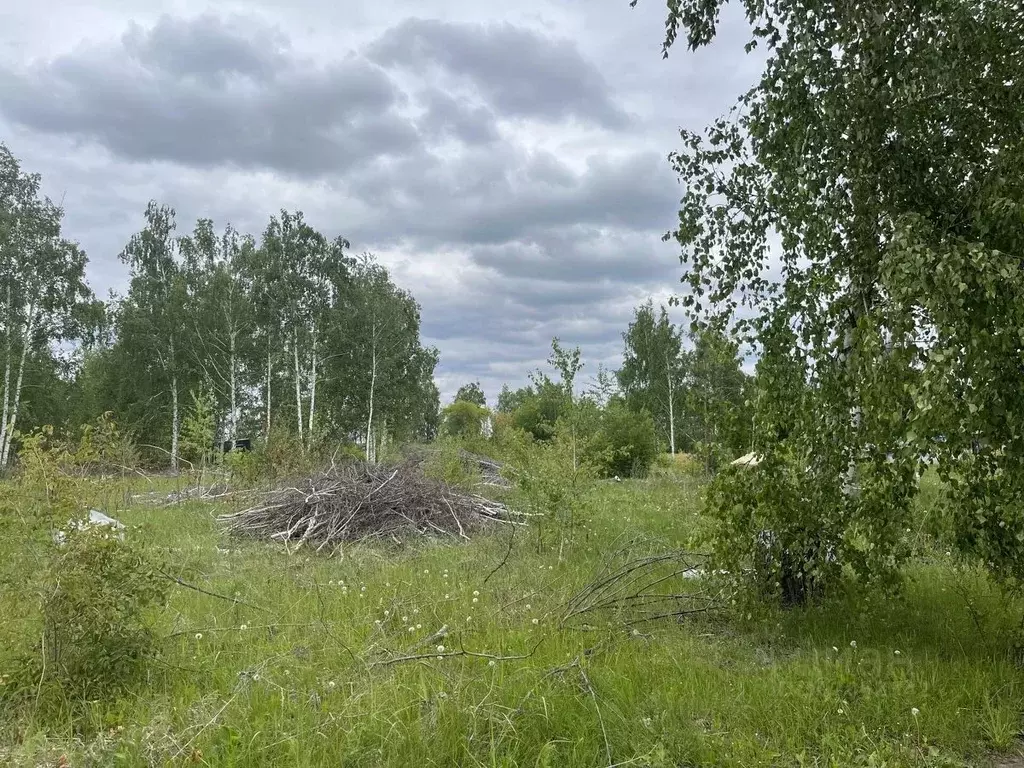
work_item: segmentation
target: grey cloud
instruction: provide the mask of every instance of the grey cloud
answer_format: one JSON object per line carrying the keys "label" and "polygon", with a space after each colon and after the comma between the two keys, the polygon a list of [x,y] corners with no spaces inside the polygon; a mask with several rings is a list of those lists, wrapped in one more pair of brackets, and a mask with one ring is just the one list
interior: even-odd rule
{"label": "grey cloud", "polygon": [[354,55],[324,67],[289,55],[283,41],[271,30],[257,30],[244,37],[211,16],[184,21],[163,18],[149,32],[133,26],[111,49],[83,49],[18,69],[0,69],[0,110],[9,120],[40,132],[83,138],[98,143],[113,154],[137,161],[166,160],[198,167],[233,165],[242,168],[272,168],[289,174],[314,175],[347,169],[384,155],[409,153],[419,147],[420,137],[412,123],[398,113],[404,97],[380,68]]}
{"label": "grey cloud", "polygon": [[508,144],[484,151],[470,151],[457,158],[442,158],[428,154],[362,170],[353,180],[362,195],[374,203],[375,217],[359,226],[368,237],[387,233],[385,243],[410,239],[427,247],[451,242],[498,245],[554,229],[584,225],[632,231],[662,231],[670,225],[679,198],[676,182],[664,159],[652,152],[638,152],[616,159],[592,158],[579,174],[546,151],[526,155]]}
{"label": "grey cloud", "polygon": [[417,70],[432,65],[458,80],[472,84],[505,116],[561,120],[569,117],[615,129],[628,126],[631,120],[612,100],[606,80],[597,68],[585,60],[574,43],[566,39],[549,37],[525,28],[506,23],[486,25],[411,18],[390,29],[371,47],[370,56],[379,63]]}
{"label": "grey cloud", "polygon": [[418,126],[428,138],[441,139],[451,138],[468,145],[489,144],[501,138],[496,126],[496,117],[490,109],[484,106],[473,106],[458,100],[439,89],[433,88],[420,95],[419,100],[420,104],[425,107],[425,114],[418,121]]}

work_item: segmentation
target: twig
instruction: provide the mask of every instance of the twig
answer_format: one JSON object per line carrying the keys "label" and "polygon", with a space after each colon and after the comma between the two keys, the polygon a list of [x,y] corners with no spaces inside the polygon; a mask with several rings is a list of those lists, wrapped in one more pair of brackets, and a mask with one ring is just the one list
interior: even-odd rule
{"label": "twig", "polygon": [[510,533],[508,547],[504,557],[500,563],[484,578],[482,583],[486,584],[489,579],[506,564],[512,550],[516,529],[513,525],[510,529]]}
{"label": "twig", "polygon": [[200,593],[211,596],[261,611],[266,612],[270,612],[265,608],[252,604],[242,600],[217,593],[186,582],[178,577],[161,570],[159,571],[161,575],[182,586]]}
{"label": "twig", "polygon": [[434,653],[418,654],[395,657],[371,663],[370,667],[385,666],[408,661],[462,657],[484,658],[497,661],[523,660],[532,657],[543,641],[542,638],[528,654],[503,656],[479,652],[468,651],[464,649]]}

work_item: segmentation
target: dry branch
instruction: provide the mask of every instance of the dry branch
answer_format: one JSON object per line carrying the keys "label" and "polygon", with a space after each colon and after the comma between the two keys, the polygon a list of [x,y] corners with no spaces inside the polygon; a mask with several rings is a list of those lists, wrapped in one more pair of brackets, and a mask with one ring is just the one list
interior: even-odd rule
{"label": "dry branch", "polygon": [[313,546],[318,551],[348,542],[410,534],[435,535],[466,539],[468,533],[491,523],[521,524],[520,515],[498,502],[479,495],[461,491],[423,475],[416,460],[394,466],[354,463],[336,467],[321,475],[290,484],[266,495],[261,503],[240,512],[217,518],[234,534]]}
{"label": "dry branch", "polygon": [[627,626],[660,618],[676,617],[709,611],[719,606],[720,596],[706,588],[695,587],[694,575],[702,572],[703,556],[683,551],[630,559],[615,565],[622,549],[607,561],[601,573],[576,593],[566,604],[562,619],[563,623],[597,611],[617,611]]}

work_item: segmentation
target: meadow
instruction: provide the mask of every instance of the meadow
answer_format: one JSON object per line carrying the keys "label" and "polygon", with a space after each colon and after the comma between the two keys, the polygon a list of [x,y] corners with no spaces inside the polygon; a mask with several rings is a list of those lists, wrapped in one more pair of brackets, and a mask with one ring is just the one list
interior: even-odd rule
{"label": "meadow", "polygon": [[[694,548],[702,528],[700,479],[675,469],[646,480],[598,483],[584,502],[585,521],[569,547],[538,538],[532,528],[493,527],[460,544],[427,540],[352,545],[330,556],[224,535],[214,517],[239,506],[230,497],[163,503],[175,480],[134,476],[90,483],[88,502],[118,517],[186,586],[176,583],[154,620],[161,650],[139,681],[115,697],[86,700],[68,696],[0,695],[0,764],[16,766],[154,766],[191,764],[224,766],[1012,766],[1019,747],[1024,681],[1016,649],[1022,608],[982,576],[922,540],[900,595],[884,598],[853,586],[798,610],[748,609],[717,592],[713,579],[689,579],[694,594],[711,595],[710,611],[639,622],[628,608],[568,616],[567,606],[612,560]],[[32,647],[30,610],[7,588],[0,597],[0,681],[10,690],[17,655]]]}

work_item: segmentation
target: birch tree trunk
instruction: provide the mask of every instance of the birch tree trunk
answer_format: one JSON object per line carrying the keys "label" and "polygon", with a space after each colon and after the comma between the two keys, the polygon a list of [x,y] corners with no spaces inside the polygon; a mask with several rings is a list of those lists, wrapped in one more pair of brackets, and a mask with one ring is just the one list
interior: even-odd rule
{"label": "birch tree trunk", "polygon": [[18,414],[25,366],[32,333],[34,329],[33,325],[35,310],[34,305],[30,310],[25,332],[18,370],[18,374],[13,397],[10,406],[9,422],[5,419],[3,431],[4,435],[3,443],[0,452],[0,468],[7,466],[10,454],[10,449],[12,442]]}
{"label": "birch tree trunk", "polygon": [[180,420],[178,390],[178,382],[176,373],[172,375],[171,391],[172,397],[172,425],[171,448],[171,467],[173,471],[177,472],[178,468],[178,459]]}
{"label": "birch tree trunk", "polygon": [[673,456],[676,452],[674,425],[674,383],[671,372],[667,372],[668,395],[670,439],[670,450]]}
{"label": "birch tree trunk", "polygon": [[237,425],[237,408],[236,393],[237,383],[236,338],[237,332],[232,328],[229,336],[230,352],[230,402],[229,433],[228,437],[229,443],[229,450],[233,450],[235,445]]}
{"label": "birch tree trunk", "polygon": [[294,369],[295,394],[296,402],[297,423],[299,440],[304,446],[304,431],[301,392],[301,374],[299,360],[297,332],[293,332],[293,347]]}
{"label": "birch tree trunk", "polygon": [[374,412],[374,396],[377,364],[376,349],[376,345],[374,340],[371,356],[371,378],[369,396],[369,402],[367,426],[366,451],[366,458],[368,462],[374,463],[376,459],[372,428]]}
{"label": "birch tree trunk", "polygon": [[265,438],[269,439],[271,427],[271,385],[272,363],[272,353],[271,346],[268,341],[267,358],[266,391],[265,394],[266,418],[266,425]]}
{"label": "birch tree trunk", "polygon": [[[2,421],[0,421],[0,455],[6,455],[8,438],[7,433],[7,424],[9,415],[10,399],[10,381],[12,365],[12,340],[11,301],[11,290],[9,285],[7,291],[7,297],[6,352],[4,382],[3,386],[4,392],[4,397],[2,415]],[[6,466],[6,462],[0,462],[0,467]]]}
{"label": "birch tree trunk", "polygon": [[309,386],[309,411],[307,428],[309,437],[309,446],[312,450],[314,437],[314,425],[317,379],[316,335],[314,330],[311,341],[311,351],[310,370],[308,388]]}

